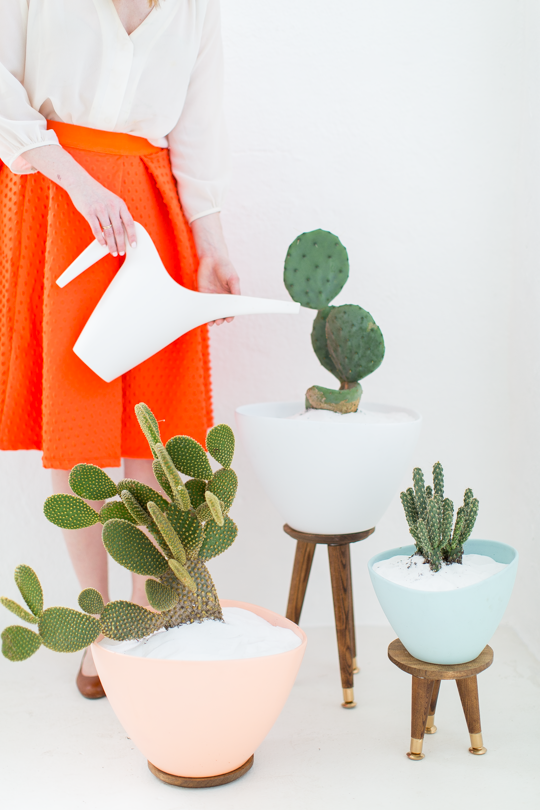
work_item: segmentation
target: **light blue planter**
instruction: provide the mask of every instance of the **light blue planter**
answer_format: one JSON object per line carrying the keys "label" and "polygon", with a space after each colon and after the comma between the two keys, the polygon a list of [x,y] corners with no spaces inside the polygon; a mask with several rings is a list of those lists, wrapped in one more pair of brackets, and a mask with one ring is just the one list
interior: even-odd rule
{"label": "light blue planter", "polygon": [[498,562],[507,564],[507,568],[477,584],[451,591],[439,592],[421,591],[399,585],[384,578],[372,569],[374,564],[397,555],[412,555],[415,551],[415,545],[409,545],[385,551],[373,557],[368,564],[370,576],[377,596],[384,612],[393,629],[411,655],[420,660],[432,663],[448,665],[468,662],[477,657],[489,641],[500,623],[511,595],[517,571],[518,552],[510,546],[499,542],[484,540],[470,540],[464,545],[465,553],[485,554]]}

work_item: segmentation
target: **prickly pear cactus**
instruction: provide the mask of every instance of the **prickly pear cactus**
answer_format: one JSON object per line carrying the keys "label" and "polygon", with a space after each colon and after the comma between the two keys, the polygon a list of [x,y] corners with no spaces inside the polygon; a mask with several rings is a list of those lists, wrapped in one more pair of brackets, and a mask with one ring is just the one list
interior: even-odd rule
{"label": "prickly pear cactus", "polygon": [[[214,472],[203,447],[188,436],[176,436],[163,446],[157,421],[147,405],[140,403],[135,409],[140,426],[152,450],[157,489],[127,478],[117,485],[101,469],[90,464],[79,464],[71,471],[70,482],[74,495],[53,495],[45,501],[44,512],[49,521],[63,528],[78,529],[101,522],[104,546],[111,557],[128,570],[148,577],[145,588],[150,610],[122,599],[104,604],[101,594],[90,587],[79,594],[80,611],[61,607],[44,608],[41,584],[34,571],[24,564],[16,569],[15,580],[28,609],[11,599],[2,596],[0,602],[20,619],[37,628],[32,629],[16,625],[6,628],[2,634],[2,652],[11,661],[22,661],[34,654],[42,645],[59,652],[71,652],[85,648],[101,634],[118,641],[143,638],[162,628],[169,628],[206,619],[223,620],[219,599],[205,562],[229,549],[237,536],[237,526],[228,514],[236,494],[238,478],[230,466],[234,452],[234,434],[227,425],[217,425],[208,433],[208,452],[222,467]],[[104,505],[99,512],[85,501],[115,498]],[[194,476],[184,482],[182,475]]]}
{"label": "prickly pear cactus", "polygon": [[329,306],[331,302],[344,286],[349,274],[349,266],[347,252],[337,237],[326,231],[318,230],[300,235],[290,246],[285,261],[284,282],[292,298],[303,306],[319,310],[313,324],[311,339],[313,348],[321,364],[341,382],[339,391],[316,385],[309,388],[306,394],[306,408],[324,409],[344,414],[357,411],[362,393],[359,381],[377,369],[384,358],[385,348],[382,333],[369,312],[356,305]]}
{"label": "prickly pear cactus", "polygon": [[440,570],[442,563],[462,563],[463,545],[470,537],[478,514],[479,504],[470,488],[465,491],[464,504],[458,509],[455,524],[453,526],[454,504],[450,499],[444,497],[444,475],[442,465],[438,461],[433,468],[433,486],[426,486],[422,470],[418,467],[413,470],[413,486],[400,494],[401,500],[410,531],[417,548],[416,554],[421,555],[435,572]]}

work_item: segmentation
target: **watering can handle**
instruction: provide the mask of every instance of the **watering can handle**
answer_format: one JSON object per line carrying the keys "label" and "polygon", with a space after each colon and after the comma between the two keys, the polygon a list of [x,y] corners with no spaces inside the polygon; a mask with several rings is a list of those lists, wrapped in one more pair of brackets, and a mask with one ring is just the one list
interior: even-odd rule
{"label": "watering can handle", "polygon": [[95,239],[61,275],[56,282],[58,286],[62,288],[77,277],[86,270],[109,253],[109,247],[100,245]]}

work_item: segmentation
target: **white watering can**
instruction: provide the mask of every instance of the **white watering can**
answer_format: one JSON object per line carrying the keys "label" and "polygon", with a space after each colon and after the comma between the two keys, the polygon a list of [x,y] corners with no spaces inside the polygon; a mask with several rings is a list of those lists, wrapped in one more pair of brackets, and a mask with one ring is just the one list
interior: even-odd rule
{"label": "white watering can", "polygon": [[[73,349],[80,359],[105,381],[110,382],[147,359],[193,328],[214,320],[244,314],[278,313],[297,314],[301,308],[298,303],[225,294],[205,294],[188,290],[173,280],[166,270],[151,238],[143,226],[136,222],[137,248],[133,249],[127,243],[125,260],[88,320]],[[101,245],[96,240],[90,244],[56,281],[59,286],[63,287],[109,253],[108,248]]]}

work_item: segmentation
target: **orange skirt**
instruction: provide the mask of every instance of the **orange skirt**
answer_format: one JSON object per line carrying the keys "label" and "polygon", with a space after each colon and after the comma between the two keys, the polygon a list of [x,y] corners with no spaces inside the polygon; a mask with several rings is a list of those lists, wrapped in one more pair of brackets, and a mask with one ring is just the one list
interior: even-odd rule
{"label": "orange skirt", "polygon": [[[134,404],[144,400],[159,419],[164,440],[175,434],[188,434],[203,444],[212,421],[208,327],[195,329],[112,383],[104,383],[71,350],[81,331],[124,259],[107,256],[62,290],[54,282],[94,238],[86,221],[76,210],[66,192],[41,174],[18,176],[0,162],[0,258],[1,278],[0,321],[0,450],[42,449],[44,468],[68,469],[80,461],[104,466],[119,466],[122,458],[151,458],[151,454],[134,416]],[[181,208],[167,150],[155,147],[143,138],[50,122],[62,145],[94,178],[125,201],[134,219],[147,228],[170,275],[189,289],[196,289],[198,261],[191,231]],[[149,300],[148,305],[159,307],[159,301]]]}

